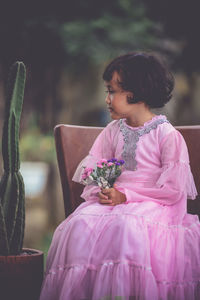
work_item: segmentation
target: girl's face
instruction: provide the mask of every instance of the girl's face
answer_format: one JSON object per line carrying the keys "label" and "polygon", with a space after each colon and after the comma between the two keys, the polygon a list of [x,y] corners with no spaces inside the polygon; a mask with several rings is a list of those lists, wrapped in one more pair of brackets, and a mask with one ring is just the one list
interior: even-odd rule
{"label": "girl's face", "polygon": [[108,94],[105,100],[106,103],[112,119],[116,119],[127,118],[131,117],[132,113],[132,110],[134,110],[134,104],[131,104],[127,102],[127,97],[131,97],[134,95],[130,92],[124,91],[119,87],[120,78],[117,72],[114,72],[112,78],[110,82],[106,82],[105,84],[107,88],[107,92]]}

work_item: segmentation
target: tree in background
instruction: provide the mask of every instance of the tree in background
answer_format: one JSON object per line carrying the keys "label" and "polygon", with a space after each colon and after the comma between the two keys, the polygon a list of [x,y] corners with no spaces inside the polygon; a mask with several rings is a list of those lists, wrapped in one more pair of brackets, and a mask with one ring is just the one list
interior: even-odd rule
{"label": "tree in background", "polygon": [[142,0],[146,8],[146,14],[152,21],[162,25],[162,34],[171,44],[175,48],[172,67],[175,72],[180,72],[184,73],[187,81],[188,87],[187,91],[181,99],[179,105],[177,106],[176,119],[177,125],[182,119],[182,123],[184,122],[183,118],[183,114],[187,115],[185,119],[186,124],[197,124],[200,118],[200,114],[197,105],[197,100],[195,104],[195,95],[197,88],[199,78],[200,66],[200,62],[199,55],[200,51],[199,34],[200,23],[199,12],[199,5],[198,1],[192,0],[193,1],[181,0],[171,0],[167,1],[163,0]]}

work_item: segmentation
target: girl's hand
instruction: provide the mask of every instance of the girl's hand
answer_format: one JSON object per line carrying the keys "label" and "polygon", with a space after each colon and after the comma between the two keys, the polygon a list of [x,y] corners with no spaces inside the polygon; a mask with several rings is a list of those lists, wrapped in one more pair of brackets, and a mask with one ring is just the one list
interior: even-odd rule
{"label": "girl's hand", "polygon": [[106,189],[102,189],[100,193],[99,194],[99,202],[102,204],[106,204],[110,206],[114,206],[125,202],[126,201],[126,197],[125,194],[122,193],[116,189],[116,185],[114,184],[113,188]]}

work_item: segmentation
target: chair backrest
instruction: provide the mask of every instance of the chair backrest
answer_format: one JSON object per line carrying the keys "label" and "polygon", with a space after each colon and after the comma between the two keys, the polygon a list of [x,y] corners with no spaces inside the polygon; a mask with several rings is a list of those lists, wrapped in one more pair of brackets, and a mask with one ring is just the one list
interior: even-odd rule
{"label": "chair backrest", "polygon": [[62,187],[64,201],[65,213],[66,217],[84,200],[79,197],[82,191],[84,186],[80,184],[76,183],[71,180],[77,167],[80,162],[88,153],[94,141],[98,134],[102,131],[103,127],[97,127],[81,126],[62,124],[60,124],[55,127],[54,132],[55,139],[58,164],[59,168]]}
{"label": "chair backrest", "polygon": [[[60,124],[55,127],[54,131],[56,146],[58,164],[59,168],[62,187],[64,201],[65,213],[67,217],[72,212],[73,212],[78,205],[84,200],[79,197],[84,187],[82,185],[72,181],[72,178],[79,163],[88,153],[97,135],[102,131],[102,127],[81,126],[62,124]],[[200,125],[195,126],[179,126],[175,128],[180,131],[184,138],[188,147],[192,172],[193,174],[198,192],[200,195]],[[188,209],[190,213],[200,214],[200,201],[188,201]]]}

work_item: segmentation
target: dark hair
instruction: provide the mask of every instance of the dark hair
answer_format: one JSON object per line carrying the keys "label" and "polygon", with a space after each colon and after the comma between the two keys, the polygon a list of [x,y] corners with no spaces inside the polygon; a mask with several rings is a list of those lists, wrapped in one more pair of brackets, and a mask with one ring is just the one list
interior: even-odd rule
{"label": "dark hair", "polygon": [[118,83],[121,88],[125,91],[129,91],[133,93],[133,97],[127,99],[128,103],[136,103],[141,101],[147,104],[151,108],[157,108],[162,107],[171,99],[172,95],[172,91],[174,87],[174,80],[173,76],[160,60],[154,55],[147,53],[137,52],[125,54],[114,59],[106,68],[103,74],[104,81],[110,81],[115,71],[119,74],[120,80]]}

